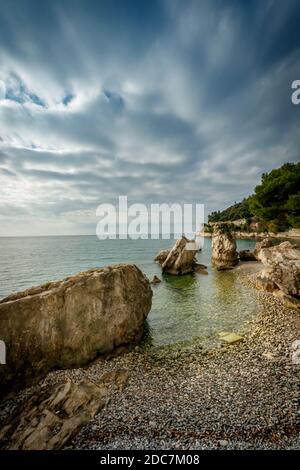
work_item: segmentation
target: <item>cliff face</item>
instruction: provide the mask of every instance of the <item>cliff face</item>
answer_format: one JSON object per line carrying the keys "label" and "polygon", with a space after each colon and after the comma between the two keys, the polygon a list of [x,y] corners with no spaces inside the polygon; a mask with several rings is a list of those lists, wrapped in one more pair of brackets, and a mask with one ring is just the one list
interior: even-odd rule
{"label": "cliff face", "polygon": [[71,277],[10,296],[0,302],[0,339],[6,343],[6,365],[0,366],[0,395],[12,387],[24,386],[45,375],[51,370],[57,368],[66,368],[83,365],[94,359],[97,355],[109,352],[118,346],[134,342],[142,336],[144,322],[150,310],[152,299],[152,291],[148,280],[135,265],[117,265],[110,267],[84,272]]}

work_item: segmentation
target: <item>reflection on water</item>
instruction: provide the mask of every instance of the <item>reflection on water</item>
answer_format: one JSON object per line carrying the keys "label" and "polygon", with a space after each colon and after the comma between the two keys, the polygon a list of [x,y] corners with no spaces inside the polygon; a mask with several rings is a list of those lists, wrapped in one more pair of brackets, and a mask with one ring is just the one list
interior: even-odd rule
{"label": "reflection on water", "polygon": [[216,301],[221,304],[227,305],[233,303],[236,299],[239,294],[236,288],[236,274],[231,271],[224,272],[215,270],[213,270],[212,275],[214,280]]}
{"label": "reflection on water", "polygon": [[[161,268],[152,260],[159,250],[169,248],[174,244],[174,240],[108,240],[100,241],[94,236],[79,236],[77,237],[0,238],[0,298],[13,292],[92,268],[123,262],[136,264],[151,278],[155,273],[162,279],[161,283],[153,287],[153,306],[148,318],[148,323],[152,344],[157,345],[172,344],[197,338],[204,344],[214,340],[218,331],[241,331],[246,320],[257,311],[257,305],[255,294],[239,282],[239,271],[235,270],[219,272],[210,267],[211,245],[210,239],[205,239],[203,250],[198,256],[198,261],[208,266],[208,275],[196,274],[179,277],[161,274]],[[252,248],[255,242],[251,240],[239,240],[238,249]]]}
{"label": "reflection on water", "polygon": [[[197,274],[188,275],[180,277],[168,275],[162,275],[163,282],[154,287],[153,307],[148,321],[152,334],[153,345],[162,345],[196,339],[200,339],[206,345],[215,341],[218,331],[241,331],[246,321],[257,311],[258,303],[254,292],[239,282],[240,272],[234,269],[227,271],[218,271],[210,266],[210,240],[206,238],[203,250],[198,256],[198,261],[208,266],[208,276]],[[240,249],[252,248],[255,242],[242,240],[237,242]]]}

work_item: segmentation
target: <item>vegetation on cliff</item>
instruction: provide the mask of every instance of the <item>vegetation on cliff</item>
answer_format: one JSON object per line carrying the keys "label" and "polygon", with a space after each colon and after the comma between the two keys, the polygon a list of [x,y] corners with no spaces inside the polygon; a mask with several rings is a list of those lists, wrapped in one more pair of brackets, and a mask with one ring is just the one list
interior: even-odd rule
{"label": "vegetation on cliff", "polygon": [[251,229],[251,223],[255,222],[259,230],[267,230],[271,232],[278,232],[286,230],[290,228],[300,228],[300,163],[286,163],[279,168],[263,174],[261,179],[261,183],[255,187],[254,194],[240,202],[233,205],[223,211],[213,212],[208,218],[209,223],[214,222],[226,222],[235,221],[241,219],[245,220],[241,229],[246,230]]}
{"label": "vegetation on cliff", "polygon": [[242,202],[236,203],[228,208],[222,211],[217,211],[210,214],[208,218],[209,222],[221,222],[237,220],[242,219],[248,219],[254,215],[250,212],[249,205],[249,198],[245,198]]}

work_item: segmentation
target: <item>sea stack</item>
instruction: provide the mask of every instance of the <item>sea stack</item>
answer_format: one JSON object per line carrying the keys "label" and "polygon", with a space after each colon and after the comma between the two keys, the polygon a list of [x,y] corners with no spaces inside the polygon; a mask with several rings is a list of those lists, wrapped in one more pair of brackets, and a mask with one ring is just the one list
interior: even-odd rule
{"label": "sea stack", "polygon": [[212,263],[217,269],[222,270],[231,269],[238,264],[238,255],[236,247],[236,242],[227,226],[224,224],[217,224],[214,226],[214,230],[212,238]]}
{"label": "sea stack", "polygon": [[195,241],[190,240],[183,235],[181,238],[177,240],[174,246],[170,251],[164,250],[158,253],[155,259],[162,267],[162,272],[174,275],[182,275],[193,272],[197,264],[196,257],[197,253],[199,250],[196,245]]}

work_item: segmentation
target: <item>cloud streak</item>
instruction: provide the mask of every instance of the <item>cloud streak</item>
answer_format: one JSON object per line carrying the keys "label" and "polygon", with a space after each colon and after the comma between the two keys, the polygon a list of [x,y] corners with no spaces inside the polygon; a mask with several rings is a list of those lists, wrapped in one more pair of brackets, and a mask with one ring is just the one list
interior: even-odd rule
{"label": "cloud streak", "polygon": [[290,98],[292,81],[298,78],[300,61],[300,9],[296,0],[289,0],[282,6],[279,2],[193,1],[136,2],[132,1],[57,1],[41,2],[26,0],[19,2],[2,2],[0,11],[0,235],[89,233],[96,224],[95,209],[101,202],[117,202],[118,194],[127,194],[130,202],[196,202],[206,204],[207,211],[221,208],[249,194],[257,183],[261,173],[285,162],[299,160],[299,135],[300,107],[292,106]]}

